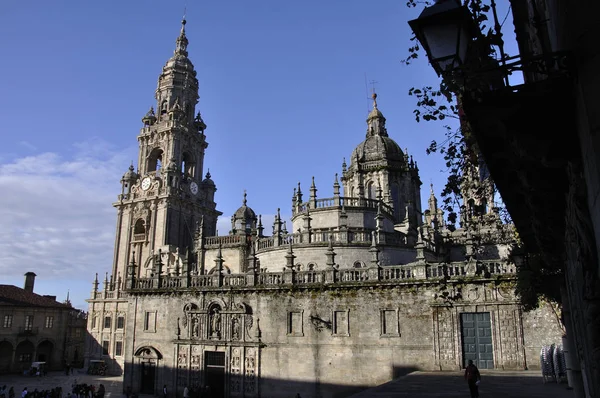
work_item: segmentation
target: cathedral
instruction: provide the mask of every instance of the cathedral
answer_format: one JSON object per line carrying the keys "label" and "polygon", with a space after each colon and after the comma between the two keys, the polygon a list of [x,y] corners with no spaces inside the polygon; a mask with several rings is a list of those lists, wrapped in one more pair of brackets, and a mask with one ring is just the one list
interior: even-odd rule
{"label": "cathedral", "polygon": [[162,69],[155,94],[156,104],[142,119],[137,167],[131,166],[121,179],[121,191],[115,203],[117,223],[112,272],[94,280],[89,306],[86,366],[93,361],[104,361],[110,373],[123,375],[123,387],[139,394],[160,394],[164,385],[179,397],[186,386],[192,393],[209,391],[212,397],[342,397],[385,382],[413,370],[460,370],[471,359],[482,369],[520,370],[538,368],[541,345],[559,343],[563,333],[559,318],[550,305],[544,303],[535,311],[523,312],[513,291],[519,259],[510,255],[515,236],[513,226],[503,223],[493,205],[493,194],[484,199],[466,194],[459,229],[448,228],[432,190],[425,209],[421,202],[421,181],[417,164],[388,134],[385,118],[373,93],[373,105],[366,121],[366,134],[336,174],[333,170],[331,195],[318,196],[316,185],[292,187],[291,220],[283,220],[278,211],[272,226],[265,226],[243,195],[242,205],[231,217],[231,229],[227,235],[217,235],[216,184],[204,170],[204,157],[207,146],[206,125],[196,107],[199,97],[199,82],[188,55],[184,19],[174,53]]}

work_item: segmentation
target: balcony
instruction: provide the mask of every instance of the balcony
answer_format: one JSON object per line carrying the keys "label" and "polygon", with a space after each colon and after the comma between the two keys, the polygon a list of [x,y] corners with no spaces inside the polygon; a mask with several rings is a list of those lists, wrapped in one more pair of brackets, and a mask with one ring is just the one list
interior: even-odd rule
{"label": "balcony", "polygon": [[38,334],[39,332],[39,328],[37,327],[29,327],[31,328],[25,327],[19,327],[18,336],[34,336]]}

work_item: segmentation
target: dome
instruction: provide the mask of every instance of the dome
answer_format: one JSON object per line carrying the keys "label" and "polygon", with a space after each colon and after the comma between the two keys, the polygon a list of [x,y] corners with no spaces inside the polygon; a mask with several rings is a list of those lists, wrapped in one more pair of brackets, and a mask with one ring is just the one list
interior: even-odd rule
{"label": "dome", "polygon": [[246,192],[244,192],[244,196],[243,205],[239,208],[238,208],[234,214],[233,218],[235,219],[252,220],[256,220],[257,218],[255,213],[252,208],[248,207],[247,205]]}
{"label": "dome", "polygon": [[205,178],[202,182],[202,184],[210,186],[215,186],[215,184],[213,180],[211,179],[211,175],[209,171],[206,174]]}
{"label": "dome", "polygon": [[371,111],[368,116],[367,119],[368,120],[375,118],[383,118],[385,121],[385,118],[380,110],[375,106]]}
{"label": "dome", "polygon": [[252,208],[249,207],[245,205],[244,205],[239,208],[238,208],[234,214],[234,218],[237,219],[247,219],[245,220],[251,219],[255,219],[257,218],[255,213]]}
{"label": "dome", "polygon": [[388,136],[385,124],[386,119],[378,108],[377,103],[377,94],[373,92],[373,107],[367,118],[367,132],[366,139],[357,146],[353,152],[351,160],[353,162],[357,161],[366,162],[385,160],[390,161],[404,161],[404,155],[398,144]]}
{"label": "dome", "polygon": [[134,171],[134,167],[132,163],[129,168],[127,172],[123,175],[123,180],[129,180],[129,181],[137,179],[138,175]]}
{"label": "dome", "polygon": [[404,161],[404,155],[398,144],[392,139],[386,136],[377,135],[373,135],[368,137],[356,147],[352,154],[352,160],[353,162],[357,160],[366,162],[383,160],[398,161]]}

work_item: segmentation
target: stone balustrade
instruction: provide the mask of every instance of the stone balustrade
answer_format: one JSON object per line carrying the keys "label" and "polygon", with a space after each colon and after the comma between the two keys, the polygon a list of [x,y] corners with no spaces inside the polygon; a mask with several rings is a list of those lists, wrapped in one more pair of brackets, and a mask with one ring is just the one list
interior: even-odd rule
{"label": "stone balustrade", "polygon": [[[306,212],[308,207],[310,211],[315,211],[327,209],[341,208],[343,206],[347,209],[357,209],[355,208],[364,209],[371,209],[377,211],[380,200],[354,197],[334,197],[332,198],[326,198],[316,199],[314,204],[308,201],[296,206],[292,210],[292,216]],[[391,206],[385,203],[381,202],[381,208],[383,212],[389,215],[393,215],[394,212]]]}
{"label": "stone balustrade", "polygon": [[[310,287],[317,287],[325,285],[338,285],[364,283],[386,284],[402,282],[415,282],[430,280],[471,278],[480,279],[488,279],[497,275],[503,275],[510,276],[515,274],[516,268],[514,264],[500,261],[480,261],[471,263],[428,264],[424,263],[378,267],[340,269],[333,267],[323,270],[308,270],[304,271],[288,270],[281,272],[250,272],[242,274],[221,274],[216,273],[204,275],[161,275],[160,277],[128,279],[125,283],[126,293],[122,291],[107,291],[105,298],[121,297],[125,294],[145,291],[168,291],[176,289],[198,289],[205,290],[227,288],[254,288],[299,285]],[[104,292],[99,292],[99,297],[103,297]]]}
{"label": "stone balustrade", "polygon": [[[311,229],[310,234],[306,231],[282,235],[280,238],[274,236],[259,238],[257,241],[257,252],[274,248],[285,246],[289,246],[290,242],[294,247],[314,244],[322,246],[328,244],[330,239],[334,245],[370,245],[372,242],[372,230],[356,229],[339,230],[333,231],[329,229]],[[384,232],[380,232],[376,236],[378,245],[399,246],[405,246],[406,242],[405,237],[396,233]]]}
{"label": "stone balustrade", "polygon": [[204,246],[216,246],[220,245],[224,246],[232,244],[237,244],[245,242],[247,236],[239,235],[227,235],[223,236],[216,236],[208,237],[204,238]]}

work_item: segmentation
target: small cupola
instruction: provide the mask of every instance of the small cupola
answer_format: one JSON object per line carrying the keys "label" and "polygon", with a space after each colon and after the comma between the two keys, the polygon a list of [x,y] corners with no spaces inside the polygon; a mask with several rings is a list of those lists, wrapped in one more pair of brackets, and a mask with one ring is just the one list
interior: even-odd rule
{"label": "small cupola", "polygon": [[244,190],[243,205],[236,211],[232,217],[232,234],[248,234],[256,230],[257,221],[257,217],[253,209],[247,206],[247,194]]}
{"label": "small cupola", "polygon": [[151,126],[155,123],[157,119],[153,107],[150,108],[150,109],[142,119],[143,125],[146,126]]}

